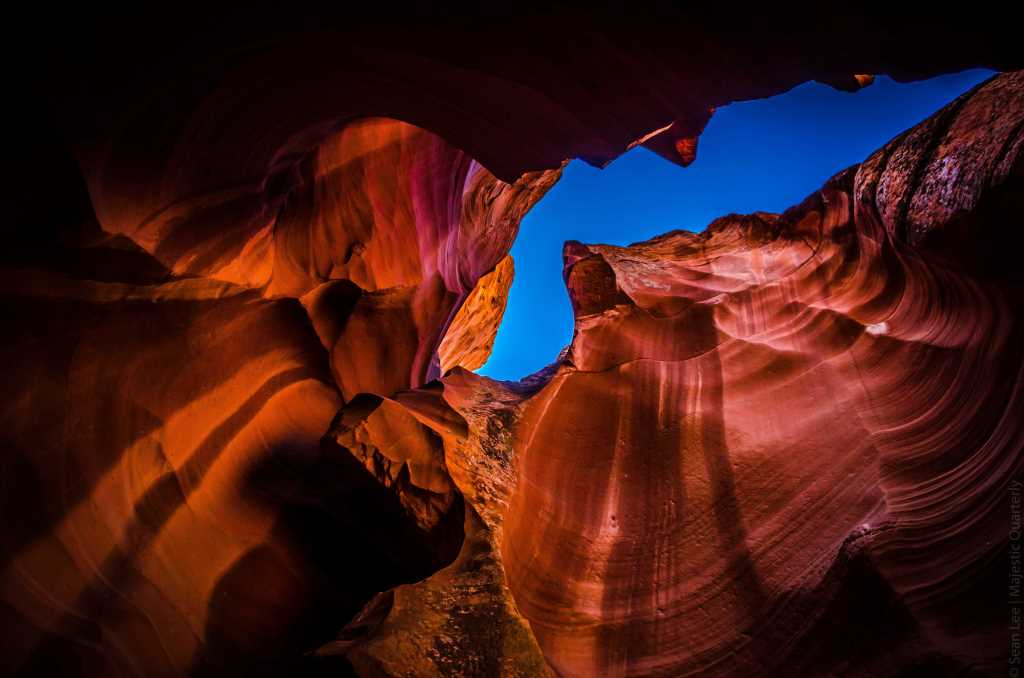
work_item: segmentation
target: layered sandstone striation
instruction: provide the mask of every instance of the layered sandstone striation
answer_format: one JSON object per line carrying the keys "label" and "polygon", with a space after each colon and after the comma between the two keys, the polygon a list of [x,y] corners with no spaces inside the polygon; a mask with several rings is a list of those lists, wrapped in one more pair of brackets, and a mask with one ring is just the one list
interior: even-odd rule
{"label": "layered sandstone striation", "polygon": [[[1019,274],[973,261],[957,265],[948,252],[998,227],[976,212],[991,199],[1022,203],[1024,75],[1001,76],[956,101],[785,213],[723,217],[701,234],[677,232],[628,247],[566,245],[566,281],[576,314],[576,331],[567,356],[540,391],[525,401],[512,440],[520,475],[505,518],[503,552],[510,584],[550,663],[562,675],[725,675],[849,671],[871,675],[895,674],[923,664],[940,674],[943,661],[995,672],[1006,653],[999,573],[1007,549],[1006,491],[1024,465],[1024,441]],[[849,590],[898,602],[875,631],[864,629],[851,610],[828,608]],[[858,639],[820,665],[802,641],[824,628]]]}
{"label": "layered sandstone striation", "polygon": [[836,177],[787,213],[722,217],[701,234],[677,232],[626,248],[567,243],[564,275],[577,320],[572,346],[548,369],[514,383],[494,382],[469,372],[486,361],[514,273],[509,251],[522,218],[574,156],[601,165],[639,143],[683,165],[695,161],[699,135],[717,105],[777,93],[812,78],[852,92],[879,72],[910,79],[974,65],[1021,67],[1009,21],[922,25],[922,16],[839,10],[730,16],[658,6],[632,18],[568,5],[480,22],[480,16],[339,16],[256,9],[168,15],[140,30],[132,17],[92,17],[50,35],[13,138],[0,281],[5,366],[0,477],[0,673],[25,676],[318,675],[801,675],[995,672],[1005,659],[1006,486],[1022,466],[1020,275],[1006,238],[1022,211],[1024,80],[1019,72],[997,77]]}
{"label": "layered sandstone striation", "polygon": [[[366,119],[344,126],[303,157],[290,157],[282,151],[261,183],[174,201],[144,218],[112,208],[103,228],[129,236],[177,276],[196,276],[259,289],[265,298],[300,297],[331,359],[333,376],[346,400],[361,392],[388,394],[440,376],[439,340],[445,338],[444,367],[481,365],[489,351],[511,279],[510,262],[502,263],[514,240],[521,217],[559,177],[559,170],[531,173],[510,184],[498,180],[473,159],[430,132],[396,120]],[[471,326],[463,319],[452,326],[456,313],[475,315]],[[477,281],[499,268],[478,291]],[[470,308],[462,308],[472,293]]]}
{"label": "layered sandstone striation", "polygon": [[375,594],[404,582],[416,582],[453,561],[462,547],[465,508],[445,466],[442,440],[467,426],[429,391],[399,396],[461,363],[476,368],[488,355],[511,279],[510,248],[523,213],[557,180],[559,169],[537,172],[507,184],[435,135],[397,120],[373,119],[346,126],[281,179],[287,185],[228,191],[176,203],[139,221],[68,224],[55,244],[26,246],[3,271],[4,353],[11,367],[2,414],[10,464],[3,465],[3,513],[27,517],[4,526],[1,598],[6,642],[0,661],[3,672],[45,675],[176,675],[294,671],[305,653],[326,642]]}
{"label": "layered sandstone striation", "polygon": [[[451,581],[456,565],[412,590],[445,590],[442,600],[416,607],[451,619],[491,608],[506,582],[552,670],[559,675],[867,675],[997,673],[1005,660],[1002,570],[1008,552],[1005,493],[1024,463],[1019,273],[949,253],[988,232],[992,200],[1012,219],[1021,198],[1024,75],[1015,72],[989,81],[835,178],[787,213],[723,216],[702,233],[677,232],[628,247],[566,244],[565,277],[577,320],[573,342],[560,362],[520,383],[493,382],[456,370],[443,379],[445,398],[468,422],[469,438],[445,445],[447,468],[483,524],[466,528],[469,534],[496,535],[503,572],[468,606],[465,590]],[[435,627],[409,626],[407,608],[362,640],[336,643],[322,652],[347,654],[370,674],[401,675],[403,666],[442,675],[449,669],[431,649],[400,641],[425,631],[436,639],[453,638]],[[498,647],[488,633],[503,626],[480,619],[473,635],[458,637],[467,662]],[[505,649],[497,655],[509,663],[523,655]],[[501,665],[510,676],[525,665]]]}

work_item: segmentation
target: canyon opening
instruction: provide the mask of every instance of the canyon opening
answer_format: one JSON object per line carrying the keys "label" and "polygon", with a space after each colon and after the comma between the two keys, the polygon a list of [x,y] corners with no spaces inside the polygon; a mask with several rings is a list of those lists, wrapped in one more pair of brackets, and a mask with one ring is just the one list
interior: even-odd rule
{"label": "canyon opening", "polygon": [[696,10],[662,2],[608,9],[567,2],[546,8],[308,10],[281,7],[100,13],[11,17],[21,37],[4,45],[13,73],[0,297],[6,377],[0,414],[0,676],[1016,676],[1021,659],[1020,532],[1024,454],[1024,297],[1014,241],[1024,210],[1024,53],[1017,26],[995,9],[974,6],[955,19],[887,8]]}

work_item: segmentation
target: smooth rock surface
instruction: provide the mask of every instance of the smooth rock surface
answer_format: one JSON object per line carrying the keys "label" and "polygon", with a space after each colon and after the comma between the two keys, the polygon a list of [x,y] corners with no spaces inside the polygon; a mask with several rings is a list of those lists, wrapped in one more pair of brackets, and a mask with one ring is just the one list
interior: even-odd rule
{"label": "smooth rock surface", "polygon": [[602,165],[637,143],[685,165],[694,160],[700,132],[717,105],[779,93],[812,78],[854,91],[870,72],[907,80],[973,66],[1023,68],[1017,24],[980,10],[949,20],[897,9],[592,8],[566,4],[550,10],[482,8],[464,16],[388,7],[307,12],[276,7],[104,15],[90,7],[22,24],[28,50],[11,38],[13,72],[0,275],[5,377],[0,406],[0,673],[25,676],[390,675],[856,675],[992,673],[1005,667],[1006,484],[1022,475],[1020,278],[1011,237],[1021,216],[1021,73],[1004,74],[908,132],[786,213],[723,217],[701,235],[674,233],[626,248],[568,243],[565,273],[578,324],[572,346],[548,369],[516,383],[497,383],[466,371],[485,360],[505,303],[517,224],[573,157]]}

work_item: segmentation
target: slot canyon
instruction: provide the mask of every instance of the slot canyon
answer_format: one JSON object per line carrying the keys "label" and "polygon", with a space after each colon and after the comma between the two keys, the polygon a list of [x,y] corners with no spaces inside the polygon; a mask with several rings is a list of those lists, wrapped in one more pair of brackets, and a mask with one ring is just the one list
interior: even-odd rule
{"label": "slot canyon", "polygon": [[[1024,275],[1014,238],[1024,225],[1024,56],[1019,25],[985,2],[958,13],[820,3],[812,8],[695,8],[667,2],[605,8],[568,2],[550,7],[299,9],[275,4],[241,9],[141,8],[115,16],[90,7],[11,20],[21,34],[3,47],[11,74],[0,283],[5,380],[0,415],[0,676],[1014,676],[1021,659],[1020,524],[1024,471]],[[543,369],[514,382],[483,377],[518,264],[509,256],[522,220],[575,158],[600,168],[638,145],[684,167],[700,161],[700,137],[716,109],[818,82],[855,95],[877,75],[907,82],[982,66],[997,72],[779,213],[724,214],[701,232],[677,230],[627,246],[565,242],[562,272],[575,323],[570,344]]]}

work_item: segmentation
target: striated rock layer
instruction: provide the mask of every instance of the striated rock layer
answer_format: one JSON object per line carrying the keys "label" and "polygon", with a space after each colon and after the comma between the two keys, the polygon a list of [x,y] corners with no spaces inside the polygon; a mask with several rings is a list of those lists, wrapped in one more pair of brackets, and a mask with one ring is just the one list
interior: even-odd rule
{"label": "striated rock layer", "polygon": [[9,367],[0,413],[6,459],[0,470],[0,500],[7,520],[0,530],[0,623],[6,640],[0,653],[0,673],[26,675],[147,675],[292,673],[305,652],[327,642],[378,592],[423,578],[454,560],[463,543],[464,502],[447,475],[439,434],[449,435],[444,412],[431,416],[430,398],[395,396],[459,364],[476,367],[487,357],[504,305],[513,266],[507,254],[522,215],[558,177],[559,170],[532,173],[509,185],[430,132],[397,121],[376,119],[346,126],[290,173],[286,193],[231,191],[173,205],[143,220],[66,227],[59,242],[18,251],[0,277],[4,327],[3,354]]}
{"label": "striated rock layer", "polygon": [[522,646],[499,640],[518,637],[504,607],[510,593],[556,675],[996,675],[1005,667],[1008,645],[1004,618],[1009,496],[1024,466],[1024,329],[1020,321],[1020,273],[1002,257],[974,258],[978,241],[995,237],[994,215],[1013,223],[1024,204],[1024,72],[996,77],[896,139],[783,214],[730,215],[713,222],[703,234],[676,232],[627,247],[566,243],[565,278],[577,319],[573,342],[559,362],[520,383],[496,382],[456,369],[442,380],[444,400],[466,421],[465,436],[444,439],[446,467],[478,521],[466,523],[467,542],[457,563],[363,612],[368,617],[319,652],[321,657],[345,656],[365,675],[449,675],[453,642],[468,674],[534,675]]}
{"label": "striated rock layer", "polygon": [[[503,554],[510,586],[552,666],[560,675],[725,675],[835,671],[887,676],[919,665],[998,670],[1008,649],[1003,606],[1009,487],[1024,466],[1024,329],[1020,321],[1019,272],[998,267],[1002,260],[956,262],[947,253],[1019,220],[1024,182],[1024,74],[997,78],[946,107],[785,213],[723,217],[701,234],[676,232],[628,247],[565,245],[565,274],[577,321],[570,352],[541,390],[524,402],[512,439],[520,475],[505,517]],[[828,608],[852,590],[897,609],[863,628],[850,609]],[[852,640],[833,656],[808,659],[807,637],[845,632]],[[983,206],[1000,200],[1002,224]]]}
{"label": "striated rock layer", "polygon": [[683,165],[695,160],[699,135],[716,105],[780,92],[811,78],[854,91],[874,72],[912,78],[975,65],[1022,67],[1013,22],[963,17],[956,26],[893,11],[768,9],[735,17],[658,5],[633,16],[563,4],[550,11],[509,12],[498,21],[440,15],[356,16],[267,10],[174,12],[143,24],[137,17],[89,17],[43,37],[11,87],[28,95],[14,110],[0,272],[6,376],[0,413],[0,674],[29,676],[378,675],[955,675],[1002,670],[1005,654],[1006,489],[1022,466],[1020,274],[1007,239],[1022,211],[1022,74],[1002,75],[911,130],[783,215],[726,216],[700,235],[678,232],[627,248],[567,243],[564,274],[577,319],[573,343],[551,368],[516,383],[497,383],[468,372],[487,359],[514,270],[508,253],[523,215],[555,181],[567,157],[601,164],[639,143]]}
{"label": "striated rock layer", "polygon": [[[144,218],[121,209],[102,223],[106,230],[127,235],[178,276],[198,276],[260,289],[263,296],[301,298],[330,357],[333,375],[345,399],[361,392],[387,394],[440,376],[440,370],[464,363],[477,368],[487,354],[505,304],[481,304],[478,298],[506,294],[512,276],[507,263],[484,284],[494,292],[476,291],[469,309],[462,308],[480,279],[501,264],[514,240],[522,214],[558,179],[559,170],[527,174],[511,185],[498,180],[474,160],[430,132],[390,119],[365,119],[349,125],[324,140],[312,153],[295,159],[282,153],[261,185],[211,193],[173,203]],[[446,347],[439,359],[438,350],[442,336]]]}

